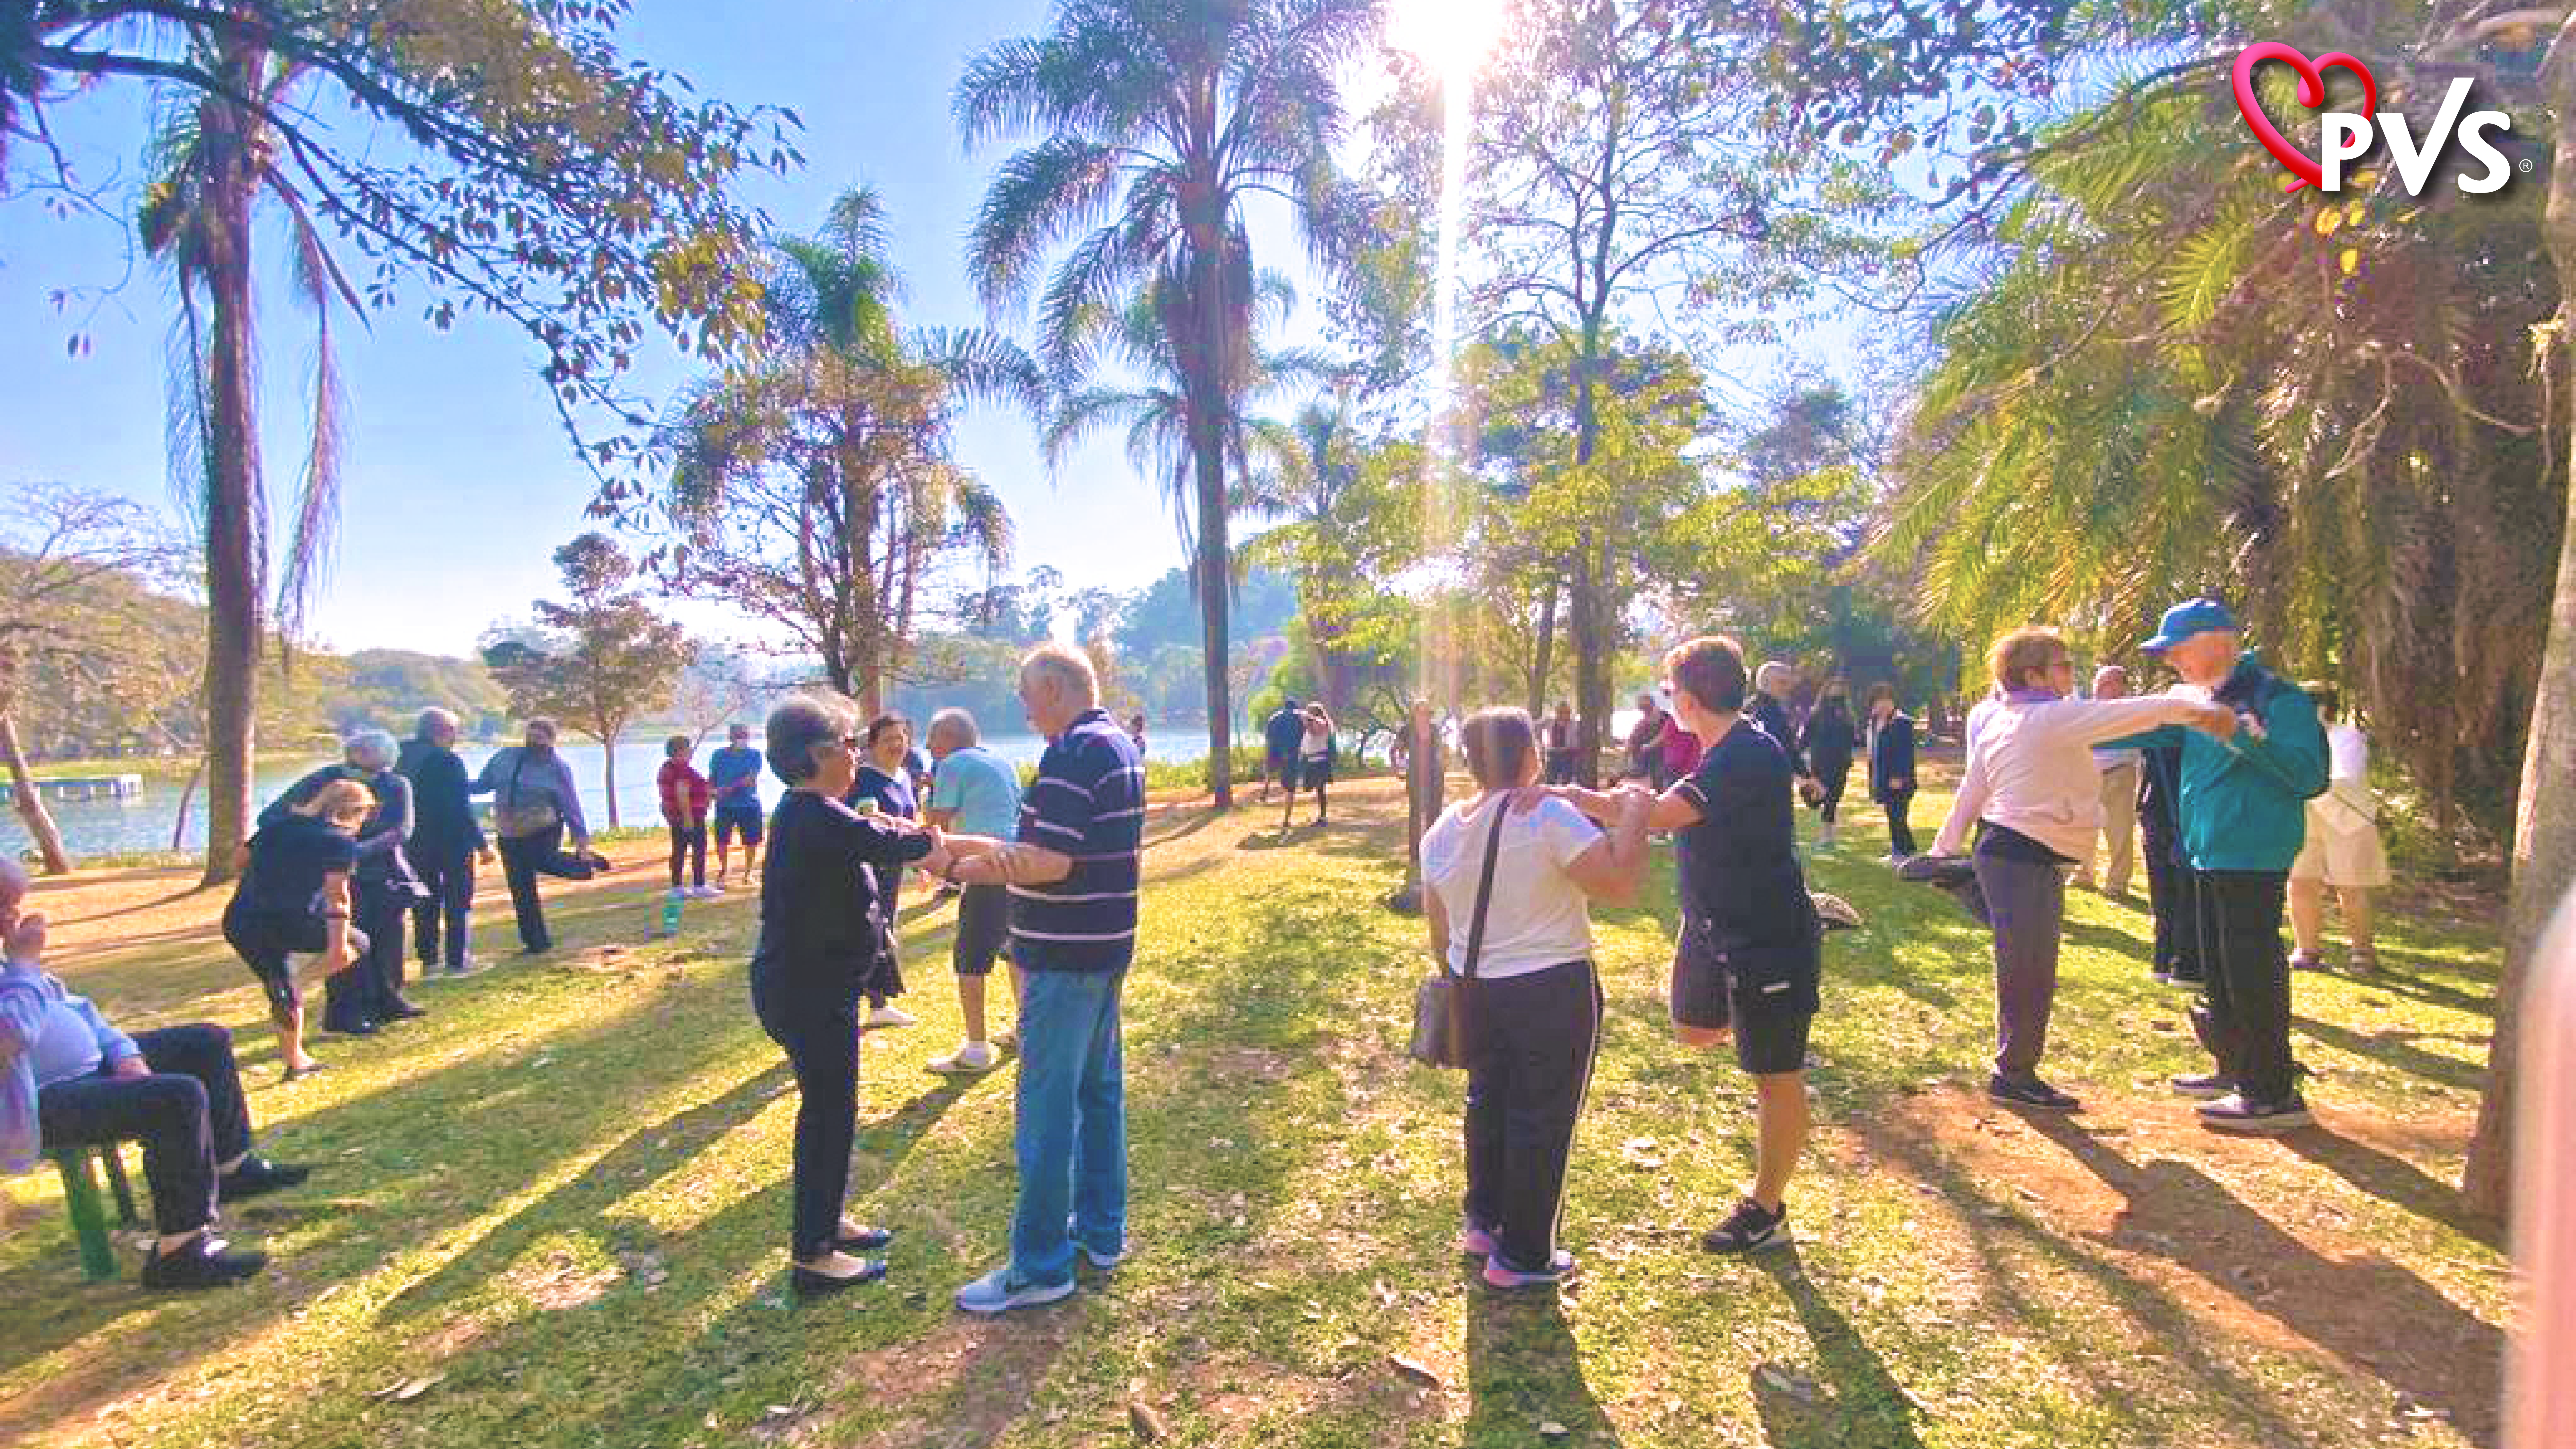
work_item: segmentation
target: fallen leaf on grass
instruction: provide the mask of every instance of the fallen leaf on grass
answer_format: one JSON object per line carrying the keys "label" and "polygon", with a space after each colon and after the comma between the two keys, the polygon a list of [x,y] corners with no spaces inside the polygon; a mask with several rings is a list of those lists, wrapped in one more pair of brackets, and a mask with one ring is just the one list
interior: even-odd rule
{"label": "fallen leaf on grass", "polygon": [[1389,1354],[1387,1361],[1402,1377],[1428,1388],[1443,1388],[1443,1382],[1438,1374],[1423,1364],[1401,1355]]}
{"label": "fallen leaf on grass", "polygon": [[1802,1403],[1816,1403],[1820,1391],[1815,1381],[1804,1374],[1774,1364],[1766,1364],[1757,1369],[1757,1378],[1767,1387],[1796,1399]]}
{"label": "fallen leaf on grass", "polygon": [[407,1379],[374,1392],[370,1397],[397,1403],[409,1402],[419,1398],[443,1380],[445,1375],[441,1374]]}
{"label": "fallen leaf on grass", "polygon": [[1563,1437],[1569,1432],[1566,1426],[1551,1420],[1542,1422],[1539,1426],[1538,1431],[1542,1436],[1550,1439]]}
{"label": "fallen leaf on grass", "polygon": [[1138,1438],[1146,1442],[1156,1442],[1169,1436],[1169,1429],[1157,1411],[1150,1405],[1139,1399],[1130,1399],[1127,1406],[1130,1426]]}

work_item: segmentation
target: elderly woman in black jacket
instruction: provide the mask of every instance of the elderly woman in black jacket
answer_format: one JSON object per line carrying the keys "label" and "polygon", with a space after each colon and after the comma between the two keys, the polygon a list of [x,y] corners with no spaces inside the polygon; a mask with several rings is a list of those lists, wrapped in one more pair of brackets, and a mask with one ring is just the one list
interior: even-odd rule
{"label": "elderly woman in black jacket", "polygon": [[876,870],[915,864],[937,872],[947,856],[937,830],[883,815],[862,816],[841,802],[853,787],[859,761],[856,712],[837,701],[799,696],[778,704],[767,721],[766,762],[789,788],[771,817],[762,879],[761,930],[749,972],[753,1005],[763,1029],[787,1052],[800,1092],[794,1137],[793,1285],[800,1294],[826,1293],[884,1276],[884,1261],[855,1256],[890,1242],[890,1233],[856,1224],[843,1214],[856,1120],[861,994],[883,944]]}
{"label": "elderly woman in black jacket", "polygon": [[333,780],[349,779],[367,787],[375,806],[357,830],[352,924],[369,942],[357,969],[327,978],[324,1029],[346,1035],[373,1035],[379,1024],[427,1014],[403,996],[403,921],[418,895],[418,882],[405,851],[415,825],[410,781],[395,770],[399,750],[389,732],[363,729],[344,739],[344,763],[319,768],[296,782],[261,813],[256,824],[263,829],[277,824]]}
{"label": "elderly woman in black jacket", "polygon": [[1915,754],[1916,736],[1915,721],[1898,710],[1893,687],[1881,682],[1870,689],[1867,710],[1868,789],[1871,799],[1881,805],[1887,816],[1891,842],[1889,862],[1898,864],[1918,853],[1907,816],[1917,788]]}

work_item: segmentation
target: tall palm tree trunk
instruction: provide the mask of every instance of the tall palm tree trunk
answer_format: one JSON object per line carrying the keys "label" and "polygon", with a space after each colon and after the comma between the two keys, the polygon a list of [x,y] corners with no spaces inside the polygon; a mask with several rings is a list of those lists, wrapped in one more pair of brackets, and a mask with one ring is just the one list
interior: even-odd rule
{"label": "tall palm tree trunk", "polygon": [[235,877],[234,851],[247,836],[250,816],[258,659],[262,644],[263,569],[256,518],[261,485],[253,378],[254,338],[249,264],[251,188],[239,149],[219,170],[215,254],[209,258],[206,277],[212,321],[206,367],[207,411],[205,503],[208,654],[206,675],[208,848],[203,884],[220,885]]}
{"label": "tall palm tree trunk", "polygon": [[1191,374],[1191,440],[1194,455],[1198,519],[1198,559],[1209,748],[1209,782],[1215,809],[1231,808],[1231,690],[1228,610],[1231,576],[1228,536],[1228,493],[1225,474],[1226,360],[1235,341],[1227,336],[1228,304],[1223,294],[1225,222],[1221,211],[1203,204],[1189,226],[1194,242],[1190,287],[1200,335]]}
{"label": "tall palm tree trunk", "polygon": [[[2486,1086],[2463,1175],[2462,1192],[2472,1209],[2500,1219],[2511,1196],[2519,1010],[2530,963],[2551,914],[2576,877],[2576,487],[2570,487],[2544,660],[2538,676],[2518,797],[2504,961]],[[2552,87],[2556,113],[2555,160],[2542,229],[2562,293],[2556,327],[2576,327],[2576,68],[2558,65]],[[2568,397],[2567,431],[2549,442],[2564,450],[2576,436],[2576,395]],[[2561,334],[2549,342],[2562,356],[2544,357],[2542,365],[2559,370],[2569,345]],[[2576,14],[2561,25],[2559,47],[2576,38]]]}

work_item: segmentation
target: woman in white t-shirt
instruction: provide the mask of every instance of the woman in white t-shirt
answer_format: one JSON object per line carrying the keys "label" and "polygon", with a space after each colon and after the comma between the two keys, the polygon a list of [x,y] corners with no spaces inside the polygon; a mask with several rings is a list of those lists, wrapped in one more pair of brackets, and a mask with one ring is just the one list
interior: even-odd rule
{"label": "woman in white t-shirt", "polygon": [[[1642,787],[1627,787],[1616,827],[1607,835],[1565,801],[1522,793],[1539,779],[1540,764],[1532,721],[1519,709],[1487,709],[1468,720],[1461,739],[1479,793],[1445,810],[1420,842],[1432,952],[1469,994],[1469,1078],[1464,1127],[1467,1182],[1461,1252],[1486,1257],[1485,1281],[1505,1290],[1553,1283],[1572,1271],[1573,1258],[1555,1247],[1567,1162],[1597,1044],[1602,998],[1593,964],[1587,902],[1631,900],[1646,871],[1646,820],[1654,797]],[[1480,933],[1476,928],[1481,882],[1489,847],[1495,860]]]}
{"label": "woman in white t-shirt", "polygon": [[2350,968],[2358,973],[2376,970],[2372,891],[2390,884],[2389,865],[2377,827],[2378,799],[2368,784],[2369,742],[2362,731],[2343,718],[2338,691],[2327,684],[2306,684],[2323,720],[2330,759],[2328,791],[2306,802],[2306,839],[2289,875],[2288,904],[2296,948],[2289,962],[2293,969],[2322,970],[2326,889],[2332,885],[2340,902],[2350,946]]}

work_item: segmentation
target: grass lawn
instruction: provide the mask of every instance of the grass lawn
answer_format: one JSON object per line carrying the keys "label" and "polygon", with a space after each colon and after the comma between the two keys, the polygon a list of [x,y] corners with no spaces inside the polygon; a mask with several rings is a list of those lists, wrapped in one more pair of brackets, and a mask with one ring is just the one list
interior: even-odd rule
{"label": "grass lawn", "polygon": [[[650,942],[649,846],[610,884],[560,897],[557,954],[421,989],[432,1016],[361,1043],[322,1038],[327,1073],[283,1086],[253,985],[208,925],[219,906],[172,873],[119,872],[41,888],[65,975],[129,1027],[208,1018],[236,1028],[267,1150],[318,1167],[313,1183],[231,1214],[233,1236],[276,1255],[271,1271],[237,1290],[179,1298],[81,1282],[50,1173],[10,1181],[0,1259],[0,1444],[169,1446],[982,1445],[1704,1446],[2491,1445],[2509,1279],[2492,1231],[2458,1217],[2451,1194],[2484,1059],[2495,967],[2493,927],[2399,911],[2383,926],[2383,977],[2302,976],[2295,1011],[2320,1127],[2274,1142],[2205,1135],[2159,1079],[2199,1065],[2175,994],[2147,978],[2143,908],[2074,895],[2049,1073],[2091,1106],[2068,1121],[1995,1111],[1981,1096],[1991,997],[1984,937],[1943,895],[1892,881],[1871,808],[1810,874],[1869,919],[1829,941],[1814,1143],[1790,1198],[1798,1248],[1732,1263],[1695,1248],[1750,1169],[1750,1092],[1728,1056],[1685,1053],[1663,1025],[1671,911],[1668,861],[1643,906],[1596,919],[1611,1013],[1573,1168],[1565,1233],[1586,1271],[1559,1299],[1498,1301],[1455,1255],[1460,1080],[1402,1057],[1422,927],[1377,904],[1401,879],[1401,799],[1383,781],[1339,791],[1335,824],[1279,838],[1275,811],[1157,811],[1143,941],[1126,1004],[1134,1256],[1063,1305],[985,1323],[951,1310],[953,1288],[998,1260],[1013,1194],[1008,1071],[960,1085],[921,1070],[957,1040],[945,955],[954,909],[906,906],[914,1030],[870,1037],[852,1212],[899,1229],[890,1282],[801,1308],[784,1294],[790,1078],[747,1007],[748,896],[693,907],[678,942]],[[485,899],[481,942],[506,951],[506,903]]]}

